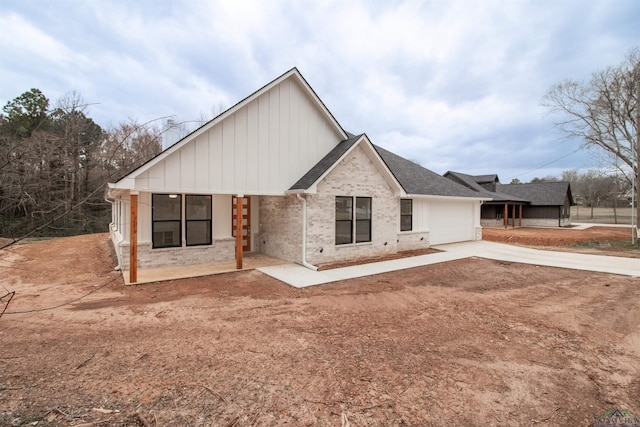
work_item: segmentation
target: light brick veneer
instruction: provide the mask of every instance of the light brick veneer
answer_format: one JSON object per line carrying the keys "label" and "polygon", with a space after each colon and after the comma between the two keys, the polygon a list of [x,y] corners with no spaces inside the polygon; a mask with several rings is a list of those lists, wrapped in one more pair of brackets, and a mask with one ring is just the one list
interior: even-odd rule
{"label": "light brick veneer", "polygon": [[259,201],[259,228],[260,232],[255,239],[255,250],[267,255],[294,262],[302,262],[302,203],[293,195],[287,196],[260,196]]}
{"label": "light brick veneer", "polygon": [[[215,239],[211,246],[198,246],[152,249],[152,244],[143,242],[138,244],[138,268],[151,268],[178,265],[201,264],[217,262],[228,261],[235,259],[235,238],[225,238],[223,239]],[[127,241],[118,245],[121,252],[121,267],[125,270],[129,270],[129,254],[130,246]]]}
{"label": "light brick veneer", "polygon": [[[317,186],[317,194],[306,196],[308,201],[307,220],[307,261],[316,264],[393,253],[397,253],[398,225],[398,200],[394,195],[393,190],[361,147],[357,147],[338,164]],[[335,196],[349,196],[372,197],[372,242],[335,246]]]}

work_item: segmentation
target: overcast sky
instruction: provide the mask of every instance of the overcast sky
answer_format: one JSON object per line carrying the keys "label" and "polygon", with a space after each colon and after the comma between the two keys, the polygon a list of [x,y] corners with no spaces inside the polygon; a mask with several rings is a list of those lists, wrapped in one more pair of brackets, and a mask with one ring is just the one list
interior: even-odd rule
{"label": "overcast sky", "polygon": [[0,104],[4,104],[31,88],[39,88],[53,103],[67,92],[78,91],[91,106],[88,115],[105,128],[133,118],[141,122],[172,115],[181,120],[192,120],[216,110],[220,104],[229,107],[296,65],[345,130],[355,133],[366,132],[373,142],[441,174],[449,170],[474,174],[497,173],[503,183],[516,177],[525,182],[537,177],[560,174],[562,170],[598,166],[593,156],[577,150],[580,141],[565,141],[553,126],[554,119],[540,103],[549,86],[565,79],[587,80],[593,72],[621,63],[629,50],[640,45],[640,0],[429,1],[282,1],[220,1],[0,0]]}

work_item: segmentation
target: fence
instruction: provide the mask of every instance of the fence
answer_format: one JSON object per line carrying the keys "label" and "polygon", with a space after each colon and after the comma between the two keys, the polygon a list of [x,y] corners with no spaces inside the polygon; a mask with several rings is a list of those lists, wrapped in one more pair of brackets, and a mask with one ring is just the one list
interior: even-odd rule
{"label": "fence", "polygon": [[632,207],[617,208],[614,213],[614,208],[595,207],[591,208],[586,206],[571,206],[571,222],[595,223],[616,224],[631,224]]}

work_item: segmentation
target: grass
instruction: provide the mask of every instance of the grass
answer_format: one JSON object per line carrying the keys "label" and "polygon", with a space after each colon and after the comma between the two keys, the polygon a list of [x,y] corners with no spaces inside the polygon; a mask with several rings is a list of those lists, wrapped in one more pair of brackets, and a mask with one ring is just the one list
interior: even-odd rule
{"label": "grass", "polygon": [[632,249],[640,249],[640,242],[637,241],[635,245],[629,240],[623,241],[595,241],[579,242],[573,245],[573,247],[578,248],[609,248]]}

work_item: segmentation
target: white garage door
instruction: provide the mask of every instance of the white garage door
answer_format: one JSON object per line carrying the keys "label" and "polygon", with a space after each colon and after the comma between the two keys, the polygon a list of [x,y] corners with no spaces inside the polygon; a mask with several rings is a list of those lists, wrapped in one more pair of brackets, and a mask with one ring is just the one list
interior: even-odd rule
{"label": "white garage door", "polygon": [[474,221],[473,215],[474,207],[473,203],[465,202],[436,202],[432,201],[429,207],[430,227],[430,243],[431,245],[473,240],[475,232],[473,225]]}

